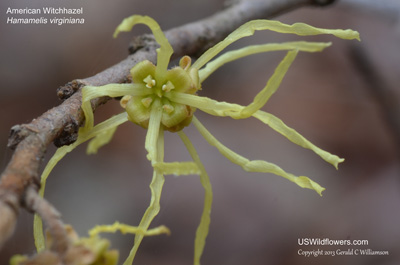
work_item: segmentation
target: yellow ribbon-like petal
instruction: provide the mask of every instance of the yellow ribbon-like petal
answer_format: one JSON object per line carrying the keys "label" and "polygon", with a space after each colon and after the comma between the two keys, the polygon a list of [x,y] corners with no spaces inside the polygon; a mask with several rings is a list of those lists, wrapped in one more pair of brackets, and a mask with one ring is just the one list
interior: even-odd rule
{"label": "yellow ribbon-like petal", "polygon": [[152,164],[156,162],[156,157],[157,153],[156,151],[157,143],[159,136],[159,132],[161,119],[162,117],[162,110],[161,103],[159,99],[156,99],[152,105],[152,108],[150,113],[150,117],[148,129],[146,136],[145,143],[145,149],[146,149],[148,153],[147,157],[152,163]]}
{"label": "yellow ribbon-like petal", "polygon": [[161,29],[158,23],[153,19],[147,16],[134,15],[124,19],[121,23],[116,29],[114,33],[114,38],[116,38],[121,31],[129,32],[135,24],[144,24],[150,28],[156,40],[160,47],[157,51],[158,56],[157,58],[156,79],[162,81],[165,77],[167,70],[170,58],[173,52],[172,46],[170,44]]}
{"label": "yellow ribbon-like petal", "polygon": [[[52,157],[47,164],[41,176],[41,188],[39,191],[40,196],[44,197],[45,188],[47,179],[49,175],[58,162],[68,153],[75,149],[76,147],[99,134],[112,129],[127,121],[127,114],[124,112],[109,119],[95,126],[92,130],[88,131],[81,129],[78,135],[78,139],[70,145],[58,148],[54,155]],[[41,218],[35,213],[34,220],[34,235],[35,245],[38,252],[40,252],[45,249],[45,242],[43,232],[43,227]],[[81,132],[85,131],[85,133]]]}
{"label": "yellow ribbon-like petal", "polygon": [[257,111],[253,116],[269,126],[276,131],[281,134],[294,143],[304,148],[310,149],[317,154],[323,159],[327,162],[333,165],[337,170],[338,164],[344,161],[344,159],[330,153],[321,149],[313,144],[296,131],[288,126],[281,120],[272,114],[261,111]]}
{"label": "yellow ribbon-like petal", "polygon": [[200,223],[196,231],[195,243],[194,258],[194,265],[200,265],[200,261],[205,245],[206,238],[208,234],[209,230],[211,209],[212,205],[213,196],[211,183],[208,175],[198,155],[196,150],[187,136],[181,131],[177,132],[188,150],[192,158],[195,162],[200,170],[200,180],[205,191],[204,204],[203,210]]}
{"label": "yellow ribbon-like petal", "polygon": [[280,63],[276,69],[274,73],[268,81],[266,86],[255,96],[254,100],[250,104],[240,111],[240,118],[247,118],[264,106],[271,96],[275,93],[287,72],[290,66],[296,57],[298,52],[297,50],[292,50],[294,51],[289,51],[285,57]]}
{"label": "yellow ribbon-like petal", "polygon": [[114,232],[119,231],[123,234],[137,234],[145,236],[153,236],[157,235],[164,234],[170,235],[170,230],[165,226],[160,226],[152,229],[146,230],[144,230],[138,227],[120,223],[116,221],[114,224],[110,225],[98,225],[93,228],[89,231],[89,236],[94,237],[101,233],[116,233]]}
{"label": "yellow ribbon-like petal", "polygon": [[234,152],[220,142],[200,123],[196,117],[193,117],[193,123],[202,135],[207,141],[211,145],[217,148],[221,154],[234,163],[240,166],[245,170],[251,172],[272,173],[283,177],[295,183],[300,187],[315,190],[318,194],[322,196],[322,191],[326,189],[322,187],[319,184],[304,176],[298,177],[292,174],[286,172],[278,166],[272,163],[267,162],[262,160],[255,160],[251,161],[244,157]]}
{"label": "yellow ribbon-like petal", "polygon": [[[266,124],[276,131],[281,134],[294,143],[304,148],[310,149],[323,159],[337,168],[338,168],[338,164],[344,161],[344,159],[323,150],[313,144],[295,130],[286,125],[282,120],[271,114],[260,110],[251,115]],[[224,117],[228,116],[236,119],[241,117],[240,113],[245,107],[235,104],[224,102],[219,102],[210,98],[178,93],[170,93],[170,99],[177,102],[185,102],[189,105],[197,108],[211,115]]]}
{"label": "yellow ribbon-like petal", "polygon": [[114,97],[119,97],[127,95],[136,96],[147,95],[149,92],[142,85],[136,84],[108,84],[108,85],[97,87],[91,86],[87,86],[83,87],[82,92],[82,109],[84,113],[85,117],[85,123],[84,130],[88,131],[92,129],[94,125],[94,119],[92,107],[90,101],[93,99],[105,96]]}
{"label": "yellow ribbon-like petal", "polygon": [[258,45],[251,45],[240,49],[227,52],[215,59],[210,62],[203,68],[199,70],[200,81],[203,82],[210,75],[219,68],[225,64],[239,59],[250,55],[267,52],[273,51],[292,50],[297,50],[307,52],[319,52],[331,45],[331,42],[316,42],[298,41],[293,42],[275,43],[270,43]]}
{"label": "yellow ribbon-like petal", "polygon": [[[151,195],[151,199],[149,207],[146,210],[138,227],[140,230],[147,232],[148,228],[155,217],[156,217],[160,210],[160,201],[163,185],[165,180],[164,175],[160,172],[154,169],[152,180],[150,184]],[[153,149],[155,149],[155,163],[163,162],[164,156],[164,132],[161,126],[159,129],[156,145]],[[145,235],[137,234],[134,241],[134,245],[130,252],[128,257],[122,265],[131,265],[139,247],[139,246],[144,236]]]}
{"label": "yellow ribbon-like petal", "polygon": [[172,91],[164,94],[165,98],[166,97],[173,102],[191,106],[199,109],[209,114],[216,116],[230,116],[231,112],[237,115],[244,107],[237,104],[233,104],[225,102],[221,102],[211,99],[207,97],[203,97],[195,95],[188,94],[176,92]]}
{"label": "yellow ribbon-like petal", "polygon": [[264,30],[269,30],[281,33],[288,33],[303,36],[325,34],[330,34],[343,39],[355,39],[360,40],[359,33],[355,31],[349,29],[345,30],[337,29],[326,29],[318,28],[302,23],[296,23],[292,25],[285,24],[278,21],[268,20],[253,20],[244,24],[230,34],[222,41],[218,43],[214,46],[208,50],[194,63],[192,67],[199,69],[203,66],[225,48],[232,43],[242,38],[247,37],[253,35],[255,31]]}
{"label": "yellow ribbon-like petal", "polygon": [[114,127],[99,134],[93,139],[89,142],[87,149],[87,154],[96,154],[98,150],[98,149],[107,144],[111,141],[114,134],[117,128],[118,127]]}
{"label": "yellow ribbon-like petal", "polygon": [[176,176],[187,175],[197,175],[201,174],[201,172],[196,163],[192,162],[168,162],[170,163],[164,162],[158,162],[153,164],[153,167],[161,172],[166,175],[171,175],[171,174]]}

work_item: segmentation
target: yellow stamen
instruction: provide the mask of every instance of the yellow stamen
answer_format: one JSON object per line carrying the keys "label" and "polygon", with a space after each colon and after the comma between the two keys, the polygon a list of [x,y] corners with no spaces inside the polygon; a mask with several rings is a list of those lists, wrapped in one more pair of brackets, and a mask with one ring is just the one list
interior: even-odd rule
{"label": "yellow stamen", "polygon": [[162,86],[162,90],[166,92],[170,92],[171,90],[175,88],[175,87],[169,80],[167,83]]}
{"label": "yellow stamen", "polygon": [[149,75],[144,79],[142,80],[146,83],[146,87],[151,88],[156,85],[156,82],[151,75]]}

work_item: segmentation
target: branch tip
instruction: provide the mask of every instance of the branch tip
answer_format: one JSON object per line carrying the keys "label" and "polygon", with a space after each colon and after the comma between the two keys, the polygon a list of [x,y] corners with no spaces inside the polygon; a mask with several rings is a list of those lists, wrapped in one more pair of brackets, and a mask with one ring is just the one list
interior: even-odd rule
{"label": "branch tip", "polygon": [[64,100],[68,98],[74,94],[77,91],[84,86],[85,86],[84,82],[80,80],[72,80],[74,81],[69,82],[66,84],[57,88],[57,97],[58,95],[59,99]]}
{"label": "branch tip", "polygon": [[15,125],[11,128],[10,132],[7,147],[8,147],[13,150],[15,150],[15,149],[19,143],[23,140],[30,134],[28,130],[22,125]]}

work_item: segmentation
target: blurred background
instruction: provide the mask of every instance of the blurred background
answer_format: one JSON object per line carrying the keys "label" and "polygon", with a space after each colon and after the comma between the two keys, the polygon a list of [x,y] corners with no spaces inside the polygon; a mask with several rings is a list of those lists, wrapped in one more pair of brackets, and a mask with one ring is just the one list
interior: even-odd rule
{"label": "blurred background", "polygon": [[[213,184],[214,198],[210,231],[201,264],[247,264],[252,265],[285,264],[370,264],[391,265],[400,264],[400,164],[399,135],[385,117],[385,110],[373,91],[384,89],[396,110],[400,101],[400,4],[396,1],[381,1],[371,5],[366,1],[344,0],[328,8],[302,8],[276,18],[285,23],[303,22],[325,28],[349,28],[360,31],[362,42],[341,40],[326,35],[309,38],[261,32],[230,47],[235,48],[250,44],[294,40],[333,41],[333,46],[320,53],[300,53],[291,67],[280,88],[264,108],[281,119],[319,147],[345,158],[338,171],[310,151],[297,146],[255,119],[239,120],[212,117],[198,111],[196,115],[210,131],[229,148],[250,159],[263,159],[277,164],[292,174],[308,176],[326,189],[321,197],[311,190],[302,189],[282,178],[269,174],[248,173],[231,163],[205,141],[193,127],[184,129],[196,147]],[[174,0],[170,1],[124,0],[15,1],[5,0],[0,2],[0,81],[0,151],[3,171],[13,153],[6,147],[9,131],[13,125],[27,123],[60,102],[56,95],[56,88],[74,79],[92,76],[126,57],[131,36],[149,32],[147,28],[140,26],[116,39],[112,39],[112,33],[122,19],[133,14],[149,15],[157,20],[164,30],[209,16],[224,7],[224,0]],[[52,172],[46,188],[46,197],[62,214],[64,221],[72,225],[81,236],[86,236],[89,229],[98,224],[110,224],[117,221],[137,226],[150,200],[149,184],[153,172],[144,149],[145,130],[133,124],[124,124],[118,130],[112,142],[93,156],[85,155],[85,145],[65,157]],[[152,227],[163,224],[171,229],[172,235],[144,238],[134,264],[192,264],[195,231],[200,219],[204,194],[198,176],[173,177],[167,175],[160,212]],[[258,91],[263,87],[284,54],[278,52],[249,57],[224,66],[203,83],[201,95],[230,102],[249,104]],[[85,21],[84,25],[6,25],[6,8],[39,8],[47,6],[77,8],[83,7]],[[32,215],[22,210],[15,234],[0,252],[0,264],[6,264],[13,254],[33,254]],[[389,251],[390,256],[365,256],[305,257],[298,255],[298,250],[314,250],[319,249],[330,250],[356,248]],[[369,245],[360,247],[302,246],[297,242],[303,238],[368,240]],[[189,161],[189,156],[178,136],[166,133],[166,161]],[[133,244],[133,235],[103,235],[110,238],[114,247],[120,250],[122,263]],[[122,111],[117,101],[111,101],[95,113],[99,121]],[[372,72],[359,72],[359,65],[372,67]],[[47,159],[53,154],[55,147],[50,147]],[[400,113],[392,113],[398,121]]]}

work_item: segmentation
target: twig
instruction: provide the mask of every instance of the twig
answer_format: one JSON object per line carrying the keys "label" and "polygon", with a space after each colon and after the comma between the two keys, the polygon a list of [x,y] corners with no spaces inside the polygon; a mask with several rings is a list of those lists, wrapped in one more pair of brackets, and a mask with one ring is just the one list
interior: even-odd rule
{"label": "twig", "polygon": [[358,71],[365,82],[366,86],[370,95],[378,105],[382,116],[391,134],[396,145],[397,156],[400,158],[400,105],[396,97],[387,85],[378,70],[374,68],[374,65],[370,57],[361,45],[351,45],[349,51],[352,62],[356,70]]}
{"label": "twig", "polygon": [[36,190],[31,187],[28,187],[26,192],[25,207],[30,210],[40,215],[47,222],[46,224],[53,240],[52,248],[51,250],[57,253],[59,257],[63,257],[66,253],[70,245],[70,241],[67,235],[64,223],[61,221],[61,217],[57,210],[49,203],[45,199],[40,196]]}
{"label": "twig", "polygon": [[341,6],[346,9],[352,8],[358,12],[362,11],[377,15],[377,14],[388,19],[396,21],[400,21],[400,2],[397,0],[387,0],[383,1],[369,0],[341,0],[338,6]]}
{"label": "twig", "polygon": [[[39,186],[39,167],[48,146],[54,141],[57,146],[71,143],[75,140],[77,128],[82,124],[84,118],[80,109],[81,103],[81,88],[86,85],[99,86],[111,83],[119,83],[126,82],[130,69],[139,62],[145,59],[155,62],[156,56],[156,44],[150,36],[146,35],[135,39],[129,50],[133,53],[124,60],[104,71],[86,79],[75,80],[58,89],[58,94],[60,98],[65,100],[62,104],[48,111],[28,124],[14,126],[11,131],[11,135],[9,139],[9,146],[16,150],[1,177],[0,188],[0,247],[8,238],[12,234],[18,214],[20,208],[31,204],[25,199],[32,199]],[[333,2],[333,0],[243,0],[208,18],[167,31],[166,35],[174,50],[174,57],[199,54],[212,45],[221,40],[229,33],[242,24],[252,19],[267,18],[307,5],[323,6]],[[59,220],[52,215],[38,210],[45,206],[36,205],[33,209],[41,216],[53,234],[57,234],[56,228]],[[91,101],[94,109],[101,104],[107,102],[107,97]],[[48,204],[45,200],[35,201],[39,204]],[[29,196],[25,195],[28,190]]]}

